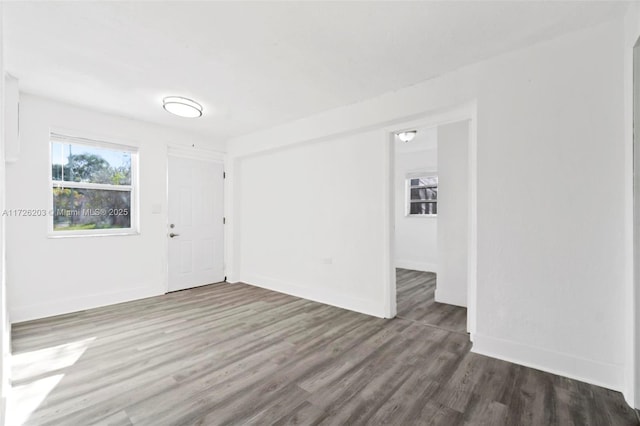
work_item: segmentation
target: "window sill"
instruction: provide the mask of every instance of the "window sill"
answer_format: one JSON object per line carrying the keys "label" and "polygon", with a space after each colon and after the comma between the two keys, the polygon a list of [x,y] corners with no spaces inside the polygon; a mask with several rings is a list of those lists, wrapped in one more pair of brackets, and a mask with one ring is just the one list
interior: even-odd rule
{"label": "window sill", "polygon": [[127,230],[129,231],[111,232],[79,233],[71,231],[65,232],[66,231],[50,232],[48,233],[47,237],[51,239],[81,238],[96,237],[115,237],[132,236],[136,236],[140,235],[140,232],[136,230]]}

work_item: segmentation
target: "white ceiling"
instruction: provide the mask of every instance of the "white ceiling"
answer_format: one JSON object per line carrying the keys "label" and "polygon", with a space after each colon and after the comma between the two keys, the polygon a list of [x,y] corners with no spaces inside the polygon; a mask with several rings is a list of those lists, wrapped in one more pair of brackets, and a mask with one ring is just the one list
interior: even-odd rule
{"label": "white ceiling", "polygon": [[[237,136],[405,87],[471,63],[621,15],[627,7],[626,3],[598,2],[282,2],[4,2],[5,45],[7,70],[20,79],[21,90],[126,116],[216,136]],[[190,97],[204,104],[204,118],[186,119],[169,115],[160,107],[160,99],[168,94]]]}

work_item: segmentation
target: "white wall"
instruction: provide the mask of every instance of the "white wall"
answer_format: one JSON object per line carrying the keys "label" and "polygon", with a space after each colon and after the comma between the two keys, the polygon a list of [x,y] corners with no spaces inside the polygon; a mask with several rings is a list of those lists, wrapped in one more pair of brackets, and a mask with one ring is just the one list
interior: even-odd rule
{"label": "white wall", "polygon": [[439,267],[435,293],[435,301],[466,307],[468,282],[467,271],[468,255],[469,189],[468,159],[469,133],[469,120],[445,125],[438,127],[438,159],[439,181],[437,237],[438,263]]}
{"label": "white wall", "polygon": [[[634,172],[634,162],[637,168],[638,161],[634,159],[634,152],[637,157],[639,153],[634,146],[634,111],[637,118],[639,112],[634,110],[634,96],[638,96],[637,90],[634,86],[634,55],[634,47],[640,36],[640,5],[632,2],[625,17],[624,70],[625,119],[626,195],[626,224],[629,231],[625,233],[626,237],[626,269],[627,292],[625,309],[626,313],[625,322],[626,326],[625,337],[630,344],[625,352],[625,383],[624,392],[626,400],[637,408],[640,408],[640,325],[640,286],[640,230],[636,224],[640,223],[640,186],[638,181],[640,174]],[[640,72],[636,69],[635,76]],[[634,212],[634,197],[636,206]]]}
{"label": "white wall", "polygon": [[425,217],[407,216],[406,211],[406,181],[408,173],[425,172],[436,172],[438,159],[437,142],[438,135],[436,127],[428,129],[420,129],[413,141],[403,142],[396,138],[394,142],[395,152],[395,267],[421,271],[437,272],[437,217]]}
{"label": "white wall", "polygon": [[383,268],[382,253],[384,237],[383,228],[374,226],[383,220],[383,213],[378,204],[383,196],[384,177],[377,171],[385,166],[385,138],[374,132],[366,132],[356,136],[309,144],[259,156],[245,158],[235,170],[236,183],[240,186],[238,219],[241,269],[238,280],[284,292],[372,314],[380,313],[383,308],[382,296]]}
{"label": "white wall", "polygon": [[[51,127],[71,130],[80,134],[139,147],[140,221],[140,234],[133,236],[86,237],[78,238],[47,238],[47,217],[7,217],[7,282],[11,321],[16,322],[69,312],[161,294],[166,291],[166,157],[168,144],[184,146],[195,144],[196,148],[223,149],[223,145],[197,136],[159,126],[108,115],[28,95],[21,94],[21,133],[20,160],[7,166],[7,209],[48,209],[49,151],[49,131]],[[153,214],[151,209],[154,204],[162,205],[161,213]]]}
{"label": "white wall", "polygon": [[[2,216],[0,219],[0,425],[4,425],[6,417],[7,398],[10,391],[10,327],[7,312],[6,269],[6,252],[5,247],[6,233],[5,220]],[[5,67],[4,69],[3,7],[0,3],[0,211],[5,210],[5,196],[6,186],[5,167],[4,102],[5,98],[4,85]]]}
{"label": "white wall", "polygon": [[[625,341],[626,253],[626,218],[623,68],[623,22],[615,21],[509,53],[398,91],[230,141],[227,146],[239,165],[251,153],[251,169],[267,171],[270,165],[309,164],[332,170],[331,179],[346,185],[362,175],[377,186],[392,181],[384,162],[385,128],[476,99],[478,111],[477,321],[472,350],[620,390],[624,384],[626,345]],[[358,308],[351,300],[368,298],[373,309],[392,278],[384,272],[378,276],[386,248],[379,230],[386,228],[385,207],[391,204],[385,189],[350,192],[346,206],[366,205],[366,215],[338,205],[320,208],[340,210],[340,217],[325,224],[331,233],[316,233],[313,245],[330,248],[337,244],[363,248],[345,253],[342,275],[351,277],[332,290],[343,307]],[[290,264],[286,256],[311,223],[301,220],[277,222],[277,238],[262,240],[251,227],[234,226],[228,261],[232,278],[254,277],[253,283],[283,289],[262,278],[272,275],[267,263]],[[327,284],[313,268],[296,268],[286,277],[287,283],[307,283],[297,293],[312,296]],[[231,218],[260,224],[262,211],[245,199],[229,204]],[[289,185],[264,187],[260,200],[282,200],[290,194]],[[310,252],[310,243],[298,247],[294,264],[318,265],[318,254]],[[235,170],[232,198],[245,191],[244,170]],[[332,192],[326,180],[314,179],[305,190],[321,194]],[[532,208],[532,195],[544,193],[543,208]],[[607,203],[597,208],[592,194],[606,194]],[[266,259],[244,264],[249,251]],[[307,147],[293,145],[316,140],[312,157]],[[363,271],[370,278],[366,284],[353,278]],[[336,149],[351,149],[346,156]],[[371,313],[384,316],[383,308]],[[273,148],[292,146],[275,152]]]}

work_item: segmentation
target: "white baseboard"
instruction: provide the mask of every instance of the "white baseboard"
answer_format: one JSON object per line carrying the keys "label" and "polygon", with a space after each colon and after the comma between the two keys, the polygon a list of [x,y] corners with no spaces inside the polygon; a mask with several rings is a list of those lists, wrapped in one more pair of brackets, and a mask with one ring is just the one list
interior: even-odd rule
{"label": "white baseboard", "polygon": [[381,318],[385,318],[385,312],[383,304],[375,301],[362,299],[344,295],[338,294],[333,290],[329,291],[322,288],[305,287],[293,284],[276,279],[253,274],[247,274],[242,276],[241,282],[270,290],[329,305]]}
{"label": "white baseboard", "polygon": [[231,271],[227,272],[225,270],[225,276],[227,277],[226,281],[229,283],[236,283],[240,282],[240,279],[232,272]]}
{"label": "white baseboard", "polygon": [[437,266],[435,263],[421,262],[406,260],[395,260],[395,267],[405,269],[428,272],[432,272],[437,273]]}
{"label": "white baseboard", "polygon": [[622,393],[626,403],[631,407],[637,410],[640,409],[640,405],[636,405],[636,404],[633,397],[633,392],[629,389],[625,388],[625,389]]}
{"label": "white baseboard", "polygon": [[45,303],[24,306],[12,307],[9,308],[11,321],[15,323],[49,317],[64,314],[131,301],[164,294],[164,291],[160,291],[157,285],[154,286],[149,285],[145,286],[135,287],[125,291],[97,294],[80,297],[60,299]]}
{"label": "white baseboard", "polygon": [[617,391],[622,391],[624,380],[624,369],[622,365],[613,364],[584,359],[565,354],[527,345],[513,341],[505,340],[474,333],[472,352],[503,360],[566,377]]}
{"label": "white baseboard", "polygon": [[448,304],[467,308],[467,302],[466,297],[462,296],[458,294],[452,295],[454,294],[449,294],[441,288],[438,287],[436,283],[436,288],[434,292],[434,298],[436,302]]}

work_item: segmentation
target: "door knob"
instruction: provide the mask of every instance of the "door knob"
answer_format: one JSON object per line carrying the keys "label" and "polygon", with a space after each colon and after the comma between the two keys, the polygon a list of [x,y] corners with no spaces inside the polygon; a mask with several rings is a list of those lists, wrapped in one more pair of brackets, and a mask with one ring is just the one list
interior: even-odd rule
{"label": "door knob", "polygon": [[177,236],[179,236],[179,234],[173,233],[173,232],[168,235],[172,238],[173,238]]}

